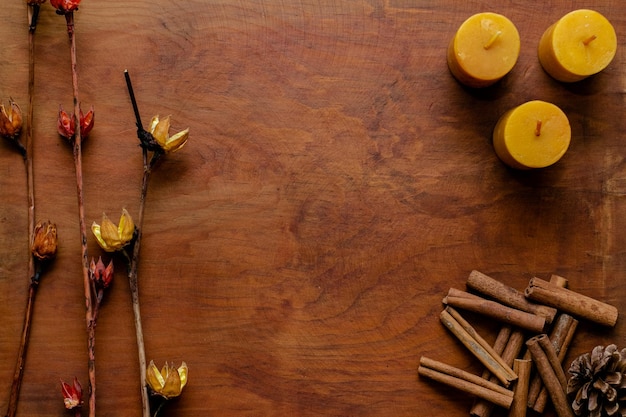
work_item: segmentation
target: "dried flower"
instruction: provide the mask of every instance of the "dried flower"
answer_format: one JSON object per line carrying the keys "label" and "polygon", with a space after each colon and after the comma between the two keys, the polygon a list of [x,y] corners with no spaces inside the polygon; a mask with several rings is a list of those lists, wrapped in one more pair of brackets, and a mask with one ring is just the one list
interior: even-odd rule
{"label": "dried flower", "polygon": [[[75,135],[75,124],[74,117],[65,112],[60,105],[57,126],[58,133],[63,137],[69,140],[73,140]],[[83,114],[82,109],[80,111],[81,140],[86,139],[94,125],[94,117],[95,115],[93,105],[87,115]]]}
{"label": "dried flower", "polygon": [[27,0],[27,4],[30,5],[39,5],[45,3],[46,0]]}
{"label": "dried flower", "polygon": [[22,115],[20,107],[13,100],[9,100],[9,106],[5,108],[4,104],[0,104],[0,135],[8,139],[14,139],[18,137],[21,132],[22,126]]}
{"label": "dried flower", "polygon": [[160,120],[158,114],[151,119],[150,126],[150,132],[161,148],[166,153],[174,152],[182,148],[186,144],[189,133],[189,128],[186,129],[177,133],[173,136],[169,137],[170,122],[170,118],[168,115],[165,119]]}
{"label": "dried flower", "polygon": [[78,10],[78,6],[81,0],[50,0],[50,4],[57,9],[56,12],[58,14],[64,14]]}
{"label": "dried flower", "polygon": [[47,221],[39,221],[34,228],[33,237],[33,241],[31,244],[31,252],[38,260],[48,260],[55,257],[57,249],[57,229],[56,225]]}
{"label": "dried flower", "polygon": [[93,280],[97,288],[102,289],[109,287],[113,279],[114,273],[114,265],[112,259],[106,267],[101,257],[99,257],[97,264],[92,257],[90,264],[90,270],[89,270],[91,279]]}
{"label": "dried flower", "polygon": [[71,410],[81,406],[82,404],[82,388],[77,378],[75,377],[73,382],[73,386],[71,386],[65,382],[61,380],[61,391],[63,396],[66,409]]}
{"label": "dried flower", "polygon": [[85,116],[83,113],[81,108],[80,113],[81,137],[82,139],[86,138],[91,131],[94,125],[95,118],[94,107],[92,106],[89,111]]}
{"label": "dried flower", "polygon": [[119,251],[131,242],[134,235],[135,227],[132,218],[126,209],[123,209],[118,226],[109,220],[105,213],[103,216],[101,226],[94,222],[92,225],[92,231],[98,242],[101,248],[108,252],[112,252]]}
{"label": "dried flower", "polygon": [[612,344],[606,347],[597,346],[590,352],[580,356],[572,362],[568,372],[571,376],[568,382],[567,391],[568,395],[574,394],[572,406],[575,415],[586,417],[622,416],[626,415],[626,400],[625,396],[626,380],[626,349],[618,350],[616,345]]}
{"label": "dried flower", "polygon": [[179,396],[187,382],[188,369],[186,363],[183,361],[180,367],[176,368],[166,363],[165,364],[160,372],[153,362],[155,361],[151,361],[147,369],[146,377],[148,385],[152,391],[153,395],[158,395],[166,399],[170,399]]}

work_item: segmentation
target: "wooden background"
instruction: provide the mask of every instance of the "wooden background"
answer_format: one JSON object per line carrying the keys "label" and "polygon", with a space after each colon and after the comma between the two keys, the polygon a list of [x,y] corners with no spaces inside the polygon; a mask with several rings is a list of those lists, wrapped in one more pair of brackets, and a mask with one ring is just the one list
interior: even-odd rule
{"label": "wooden background", "polygon": [[[146,211],[139,281],[148,361],[187,361],[190,381],[181,397],[162,416],[467,416],[471,398],[416,376],[422,354],[477,373],[482,369],[438,321],[442,297],[450,287],[462,288],[470,271],[475,268],[521,290],[534,275],[547,280],[553,272],[570,279],[570,288],[626,309],[626,143],[624,136],[626,5],[622,0],[551,0],[543,1],[415,0],[218,0],[84,0],[75,16],[82,108],[96,107],[96,125],[83,150],[87,222],[99,221],[104,211],[116,221],[123,207],[137,216],[142,160],[122,71],[130,70],[145,125],[153,114],[172,115],[172,133],[190,126],[190,143],[159,166],[152,177]],[[75,181],[70,147],[56,133],[57,107],[73,108],[66,23],[47,2],[42,8],[36,39],[35,157],[36,217],[57,223],[60,239],[58,256],[39,289],[18,415],[64,416],[59,380],[77,377],[87,386],[86,343]],[[24,165],[15,150],[6,142],[0,143],[0,412],[6,410],[27,293],[27,220]],[[117,259],[115,283],[106,296],[97,328],[98,415],[140,415],[137,360],[128,285],[123,263]],[[573,86],[555,82],[542,71],[535,53],[542,32],[563,14],[580,7],[594,7],[614,24],[619,42],[617,57],[605,72]],[[541,171],[517,172],[502,166],[493,151],[489,137],[500,114],[531,98],[552,101],[571,118],[572,146],[559,164]],[[490,10],[507,15],[517,26],[522,40],[520,59],[510,75],[494,87],[476,92],[461,87],[449,74],[444,56],[447,44],[460,23],[474,13]],[[3,1],[0,11],[0,98],[6,103],[10,96],[27,109],[27,29],[25,1]],[[626,348],[626,325],[622,317],[613,330],[581,323],[568,360],[600,344],[615,343]],[[491,341],[497,328],[474,315],[471,319]],[[90,256],[103,255],[90,235]]]}

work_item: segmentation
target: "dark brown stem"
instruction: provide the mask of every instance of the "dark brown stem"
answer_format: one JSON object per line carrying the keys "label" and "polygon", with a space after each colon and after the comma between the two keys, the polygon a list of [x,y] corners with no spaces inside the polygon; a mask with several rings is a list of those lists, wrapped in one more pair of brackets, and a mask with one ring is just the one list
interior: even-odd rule
{"label": "dark brown stem", "polygon": [[[23,152],[26,172],[28,212],[28,248],[32,243],[35,224],[35,209],[33,163],[33,121],[34,81],[34,38],[40,5],[27,5],[27,15],[29,27],[28,35],[29,59],[28,97],[29,101],[26,122],[26,141]],[[12,417],[16,415],[18,399],[22,381],[30,332],[34,302],[39,281],[35,274],[35,263],[29,249],[28,264],[28,276],[31,281],[29,291],[23,325],[22,336],[20,343],[6,416]]]}
{"label": "dark brown stem", "polygon": [[82,165],[82,144],[80,118],[80,107],[79,98],[75,34],[74,27],[74,16],[72,11],[65,14],[70,45],[71,65],[73,95],[75,135],[72,142],[75,167],[79,217],[79,223],[81,247],[81,261],[82,265],[86,314],[86,323],[88,335],[88,361],[89,383],[89,417],[95,417],[96,401],[95,349],[95,330],[93,297],[89,273],[87,238],[87,230],[85,218]]}

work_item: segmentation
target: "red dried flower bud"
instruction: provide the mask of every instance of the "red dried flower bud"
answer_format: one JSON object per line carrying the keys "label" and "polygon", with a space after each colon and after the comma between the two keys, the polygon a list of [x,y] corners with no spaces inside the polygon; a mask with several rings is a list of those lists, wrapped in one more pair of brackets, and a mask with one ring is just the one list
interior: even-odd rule
{"label": "red dried flower bud", "polygon": [[[65,112],[60,105],[57,126],[58,133],[63,137],[69,140],[73,140],[75,135],[75,124],[74,117]],[[80,111],[81,140],[86,139],[94,125],[95,115],[93,105],[87,115],[83,114],[82,109]]]}
{"label": "red dried flower bud", "polygon": [[91,279],[92,279],[97,287],[103,289],[109,287],[113,279],[114,273],[114,265],[112,259],[106,267],[100,256],[97,264],[92,257],[89,270]]}
{"label": "red dried flower bud", "polygon": [[81,108],[80,113],[81,136],[82,140],[87,137],[91,131],[94,125],[94,117],[95,115],[93,105],[89,111],[85,116],[83,113]]}
{"label": "red dried flower bud", "polygon": [[78,6],[81,0],[50,0],[50,4],[57,9],[57,14],[64,14],[78,10]]}
{"label": "red dried flower bud", "polygon": [[71,410],[81,406],[82,404],[82,388],[77,378],[75,376],[72,386],[61,380],[61,391],[63,396],[64,402],[66,409]]}
{"label": "red dried flower bud", "polygon": [[63,137],[70,140],[74,137],[74,128],[73,117],[71,117],[65,112],[61,106],[59,108],[58,124],[57,125],[58,133]]}

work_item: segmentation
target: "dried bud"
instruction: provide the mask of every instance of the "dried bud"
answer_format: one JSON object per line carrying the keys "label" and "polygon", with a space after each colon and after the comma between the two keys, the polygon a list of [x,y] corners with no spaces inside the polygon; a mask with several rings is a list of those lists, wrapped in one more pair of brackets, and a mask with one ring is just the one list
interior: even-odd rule
{"label": "dried bud", "polygon": [[58,132],[61,136],[69,140],[73,139],[74,133],[74,126],[73,117],[71,117],[65,112],[61,106],[59,108],[59,113],[57,126]]}
{"label": "dried bud", "polygon": [[85,116],[83,113],[81,108],[80,113],[81,137],[83,139],[87,138],[92,129],[94,125],[94,119],[95,115],[94,111],[94,107],[92,106],[89,112]]}
{"label": "dried bud", "polygon": [[101,226],[94,222],[92,225],[92,231],[97,240],[97,241],[101,248],[108,252],[112,252],[119,251],[131,242],[134,235],[135,227],[132,218],[126,209],[123,209],[119,224],[117,226],[112,222],[108,218],[104,213],[103,216]]}
{"label": "dried bud", "polygon": [[[71,141],[74,139],[75,133],[75,124],[74,117],[65,112],[60,105],[57,126],[58,133],[63,137]],[[93,127],[95,115],[93,105],[87,115],[83,115],[82,108],[80,111],[81,141],[87,138]]]}
{"label": "dried bud", "polygon": [[46,2],[44,1],[46,0],[27,0],[27,4],[30,5],[40,5]]}
{"label": "dried bud", "polygon": [[158,115],[153,117],[150,123],[150,132],[161,148],[166,153],[174,152],[182,148],[186,144],[189,133],[189,128],[186,129],[177,133],[173,136],[169,137],[170,122],[170,118],[169,116],[162,120],[160,120]]}
{"label": "dried bud", "polygon": [[9,106],[5,108],[4,104],[0,104],[0,135],[8,139],[12,139],[13,140],[17,138],[21,132],[22,126],[22,115],[20,107],[13,100],[9,100]]}
{"label": "dried bud", "polygon": [[33,241],[31,245],[31,252],[38,260],[48,260],[55,257],[57,249],[57,229],[56,225],[47,221],[39,221],[34,228],[33,237]]}
{"label": "dried bud", "polygon": [[114,265],[112,259],[106,267],[101,257],[99,257],[97,264],[92,257],[90,264],[90,277],[94,282],[97,288],[105,289],[110,286],[113,279],[114,273]]}
{"label": "dried bud", "polygon": [[170,399],[179,396],[187,382],[188,370],[186,363],[183,361],[180,367],[176,368],[166,363],[165,364],[160,372],[152,360],[147,369],[146,375],[147,383],[151,390],[153,395],[158,395],[166,399]]}
{"label": "dried bud", "polygon": [[63,396],[64,402],[66,409],[71,410],[82,406],[82,388],[77,378],[75,377],[73,382],[73,386],[71,386],[65,382],[61,380],[61,391]]}
{"label": "dried bud", "polygon": [[56,14],[64,14],[78,10],[78,6],[81,0],[50,0],[51,5],[56,8]]}

